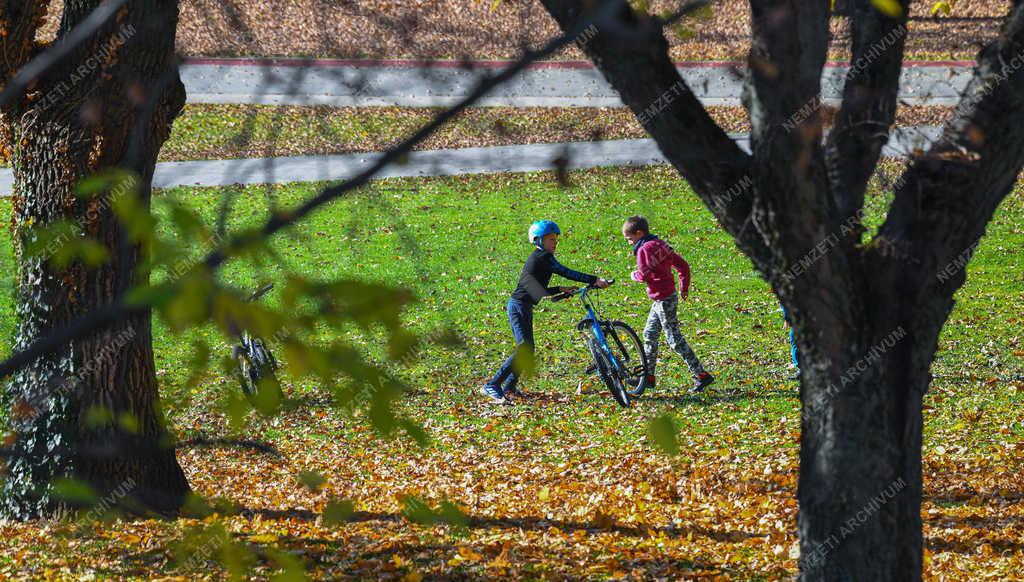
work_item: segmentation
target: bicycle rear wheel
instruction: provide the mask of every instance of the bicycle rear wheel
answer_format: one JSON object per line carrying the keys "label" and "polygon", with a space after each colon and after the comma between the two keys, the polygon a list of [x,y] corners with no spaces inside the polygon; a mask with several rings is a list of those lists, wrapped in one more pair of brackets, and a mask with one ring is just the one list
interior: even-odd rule
{"label": "bicycle rear wheel", "polygon": [[626,323],[619,321],[610,321],[604,323],[602,327],[607,338],[609,347],[619,364],[622,372],[621,378],[628,391],[633,392],[638,391],[647,380],[650,368],[645,350],[637,333]]}

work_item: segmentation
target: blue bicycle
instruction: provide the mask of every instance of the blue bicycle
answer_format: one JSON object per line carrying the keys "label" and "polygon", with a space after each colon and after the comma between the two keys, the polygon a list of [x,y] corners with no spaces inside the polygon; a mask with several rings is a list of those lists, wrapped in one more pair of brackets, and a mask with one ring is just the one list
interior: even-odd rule
{"label": "blue bicycle", "polygon": [[[597,372],[618,404],[624,407],[630,406],[630,393],[638,391],[647,380],[649,368],[647,357],[639,337],[631,327],[620,321],[600,319],[595,301],[591,294],[598,289],[591,285],[576,290],[551,296],[552,301],[559,301],[578,295],[588,316],[577,324],[577,330],[583,333],[584,339],[594,363],[588,370]],[[608,284],[613,284],[615,280],[610,280]]]}
{"label": "blue bicycle", "polygon": [[[278,363],[263,339],[249,334],[248,330],[240,329],[232,323],[233,333],[239,338],[240,343],[232,347],[232,358],[238,360],[239,367],[236,373],[246,398],[252,398],[259,392],[261,382],[267,379],[277,382],[275,374],[278,368]],[[271,283],[264,286],[256,291],[248,298],[247,302],[254,302],[258,300],[271,290],[275,286]]]}

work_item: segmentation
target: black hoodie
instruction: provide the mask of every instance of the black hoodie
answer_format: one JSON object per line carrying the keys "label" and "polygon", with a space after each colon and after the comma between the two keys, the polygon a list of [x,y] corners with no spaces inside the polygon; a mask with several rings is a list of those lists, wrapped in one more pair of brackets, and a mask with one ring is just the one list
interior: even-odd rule
{"label": "black hoodie", "polygon": [[545,250],[537,249],[529,257],[524,265],[516,290],[512,293],[511,298],[532,305],[536,305],[542,297],[557,293],[558,287],[548,287],[552,275],[557,274],[565,278],[585,284],[592,284],[597,281],[598,277],[572,270],[559,263],[551,253]]}

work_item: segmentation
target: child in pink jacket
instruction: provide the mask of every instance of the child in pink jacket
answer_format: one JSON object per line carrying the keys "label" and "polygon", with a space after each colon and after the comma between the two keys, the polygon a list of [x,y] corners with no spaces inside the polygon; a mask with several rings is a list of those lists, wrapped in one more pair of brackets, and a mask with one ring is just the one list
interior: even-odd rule
{"label": "child in pink jacket", "polygon": [[[648,295],[653,301],[643,334],[650,369],[648,379],[636,392],[636,396],[655,384],[654,371],[657,361],[660,334],[664,330],[669,346],[685,360],[696,382],[691,392],[700,392],[713,383],[714,377],[706,371],[680,331],[677,317],[678,301],[687,297],[690,283],[690,268],[687,262],[666,243],[650,233],[648,221],[642,216],[632,216],[623,223],[622,231],[625,238],[632,245],[638,268],[631,275],[633,280],[646,283]],[[677,296],[673,269],[678,271],[680,290]]]}

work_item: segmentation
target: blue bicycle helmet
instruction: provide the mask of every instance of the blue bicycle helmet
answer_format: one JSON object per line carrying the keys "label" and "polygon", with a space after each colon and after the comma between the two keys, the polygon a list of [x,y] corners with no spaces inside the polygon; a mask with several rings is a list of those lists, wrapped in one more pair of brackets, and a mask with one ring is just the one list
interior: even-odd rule
{"label": "blue bicycle helmet", "polygon": [[561,234],[560,228],[555,222],[548,220],[540,220],[532,223],[529,228],[528,232],[529,242],[542,249],[541,240],[546,234]]}

